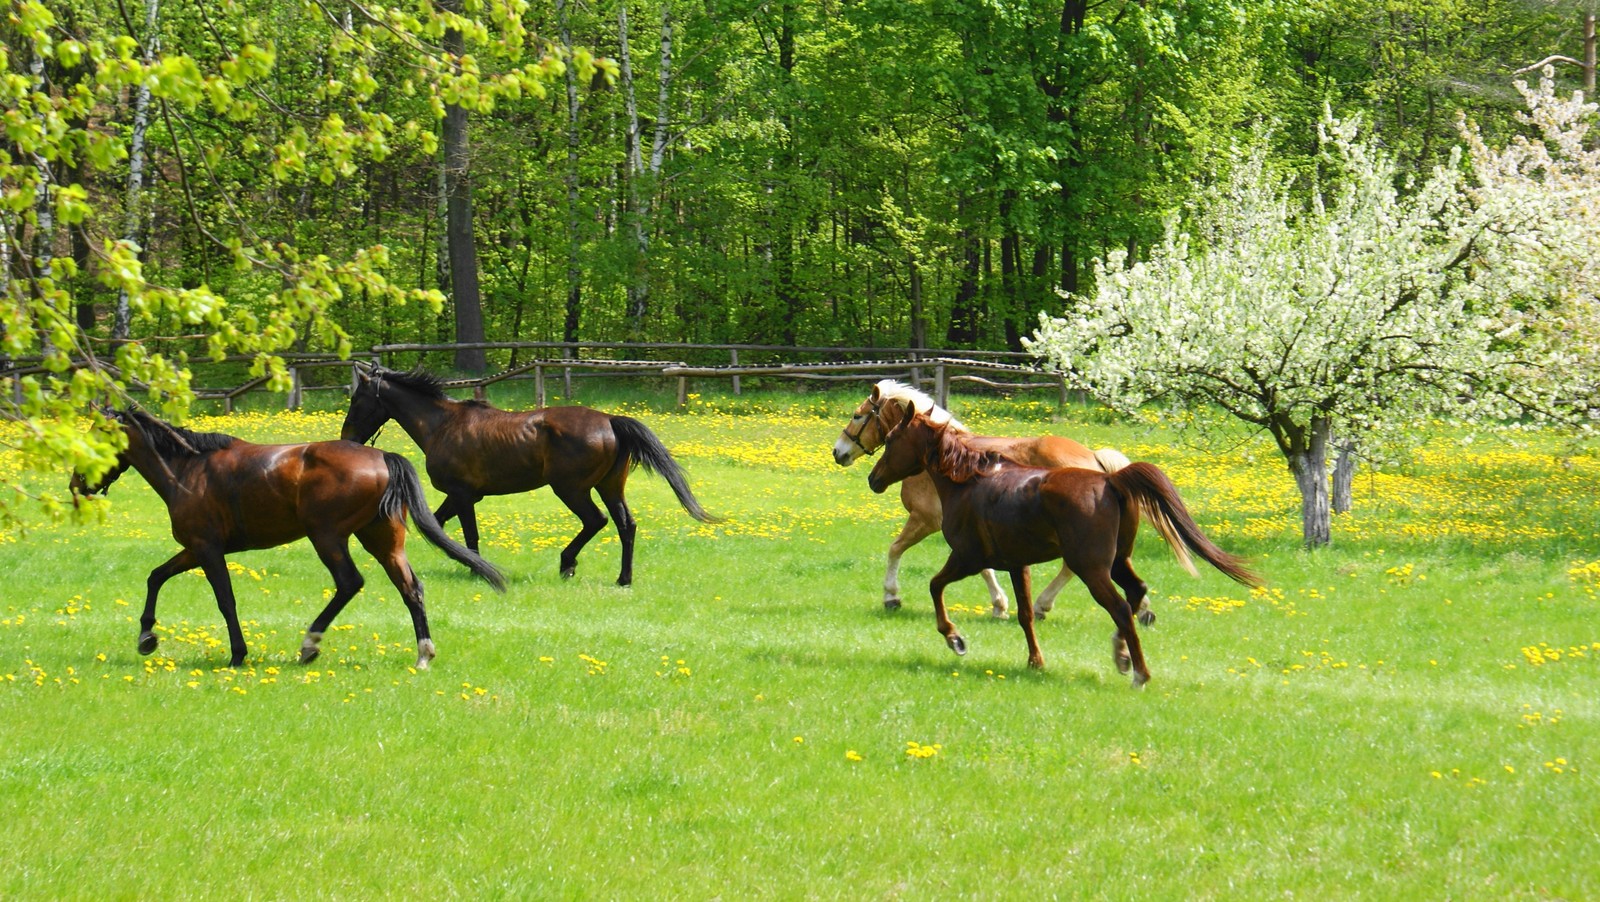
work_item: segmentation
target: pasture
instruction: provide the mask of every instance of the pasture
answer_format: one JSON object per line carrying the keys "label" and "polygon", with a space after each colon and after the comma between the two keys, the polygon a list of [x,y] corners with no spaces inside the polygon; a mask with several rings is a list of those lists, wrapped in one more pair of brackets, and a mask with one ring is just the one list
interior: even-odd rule
{"label": "pasture", "polygon": [[[936,536],[905,555],[903,610],[882,610],[883,553],[904,518],[895,493],[869,493],[866,462],[841,470],[828,451],[863,391],[695,397],[683,412],[641,395],[585,394],[581,402],[643,419],[675,454],[716,525],[691,521],[661,480],[636,472],[628,493],[640,526],[633,587],[616,588],[619,546],[609,526],[580,557],[575,579],[559,579],[556,556],[578,524],[548,491],[480,503],[483,552],[509,579],[500,597],[415,536],[410,544],[440,653],[431,670],[415,672],[410,619],[372,560],[356,556],[366,582],[307,667],[295,663],[302,632],[333,586],[305,542],[229,558],[251,653],[235,670],[212,594],[198,572],[176,576],[162,593],[155,655],[135,652],[146,574],[175,550],[159,499],[132,473],[111,489],[115,509],[102,524],[34,526],[0,535],[0,819],[9,826],[0,898],[472,896],[476,897],[1229,898],[1291,895],[1479,898],[1600,897],[1600,491],[1600,458],[1554,434],[1441,429],[1407,468],[1357,477],[1355,512],[1336,518],[1334,547],[1311,555],[1299,549],[1297,497],[1280,456],[1262,440],[1208,454],[1160,423],[1114,423],[1089,408],[957,396],[951,407],[976,432],[1060,433],[1161,465],[1211,538],[1250,561],[1270,585],[1252,594],[1209,568],[1190,578],[1147,528],[1135,554],[1159,620],[1141,633],[1154,681],[1136,693],[1111,665],[1109,618],[1074,583],[1038,628],[1047,668],[1029,672],[1017,623],[990,619],[981,582],[968,579],[946,593],[971,652],[955,657],[936,633],[925,586],[946,552]],[[336,438],[342,413],[246,413],[188,423],[260,442]],[[11,453],[0,457],[6,479],[64,489],[67,476],[25,475]],[[391,427],[378,443],[422,463],[406,435]]]}

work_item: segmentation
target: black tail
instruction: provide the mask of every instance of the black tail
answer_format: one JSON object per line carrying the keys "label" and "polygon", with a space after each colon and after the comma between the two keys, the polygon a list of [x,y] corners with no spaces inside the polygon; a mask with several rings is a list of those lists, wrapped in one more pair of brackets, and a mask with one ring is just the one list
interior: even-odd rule
{"label": "black tail", "polygon": [[1235,581],[1251,586],[1261,586],[1261,580],[1246,567],[1242,559],[1223,551],[1204,535],[1187,510],[1171,480],[1155,465],[1139,461],[1107,475],[1113,486],[1141,507],[1156,510],[1168,521],[1174,534],[1193,552]]}
{"label": "black tail", "polygon": [[442,550],[446,555],[469,568],[475,574],[489,583],[498,591],[505,591],[504,579],[497,569],[472,550],[450,538],[435,519],[428,507],[421,482],[413,466],[401,455],[385,451],[384,458],[390,477],[387,489],[380,500],[379,516],[386,517],[402,516],[407,508],[418,530],[429,542]]}
{"label": "black tail", "polygon": [[722,521],[705,512],[693,495],[681,469],[666,448],[648,427],[631,417],[613,416],[610,421],[621,453],[632,463],[642,466],[646,471],[656,473],[667,481],[681,504],[691,517],[701,522],[716,523]]}

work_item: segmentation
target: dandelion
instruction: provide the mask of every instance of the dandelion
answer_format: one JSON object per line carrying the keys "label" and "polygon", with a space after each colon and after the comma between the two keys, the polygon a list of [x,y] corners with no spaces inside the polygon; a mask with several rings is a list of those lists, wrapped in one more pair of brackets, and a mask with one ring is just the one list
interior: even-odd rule
{"label": "dandelion", "polygon": [[845,759],[852,762],[859,762],[863,760],[863,756],[853,749],[845,752]]}

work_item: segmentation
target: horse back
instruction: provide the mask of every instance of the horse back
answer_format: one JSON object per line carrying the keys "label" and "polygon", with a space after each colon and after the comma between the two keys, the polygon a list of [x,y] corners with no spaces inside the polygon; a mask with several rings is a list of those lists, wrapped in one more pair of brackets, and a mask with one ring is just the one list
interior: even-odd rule
{"label": "horse back", "polygon": [[427,470],[431,481],[444,492],[463,490],[480,495],[509,494],[530,491],[546,485],[576,483],[587,487],[599,481],[614,466],[617,442],[607,413],[581,406],[550,407],[526,412],[506,411],[484,405],[462,405],[444,428],[439,429],[425,450]]}
{"label": "horse back", "polygon": [[184,545],[222,542],[228,551],[278,546],[321,530],[338,531],[349,534],[371,523],[378,513],[378,502],[387,486],[388,475],[379,450],[352,442],[336,441],[286,445],[260,445],[241,441],[207,456],[202,480],[192,485],[181,508],[172,510],[174,535]]}
{"label": "horse back", "polygon": [[1063,467],[1099,468],[1093,451],[1080,443],[1065,437],[1047,435],[1031,438],[1011,438],[987,436],[973,436],[967,439],[968,444],[976,450],[998,454],[1014,463],[1030,467],[1054,468]]}

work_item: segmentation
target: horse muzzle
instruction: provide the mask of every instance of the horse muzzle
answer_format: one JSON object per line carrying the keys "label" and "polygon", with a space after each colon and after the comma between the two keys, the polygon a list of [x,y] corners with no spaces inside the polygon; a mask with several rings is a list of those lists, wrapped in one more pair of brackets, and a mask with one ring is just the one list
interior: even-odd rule
{"label": "horse muzzle", "polygon": [[868,479],[868,485],[872,492],[876,494],[881,494],[885,492],[890,483],[883,481],[879,477],[875,470],[874,472],[869,474]]}

